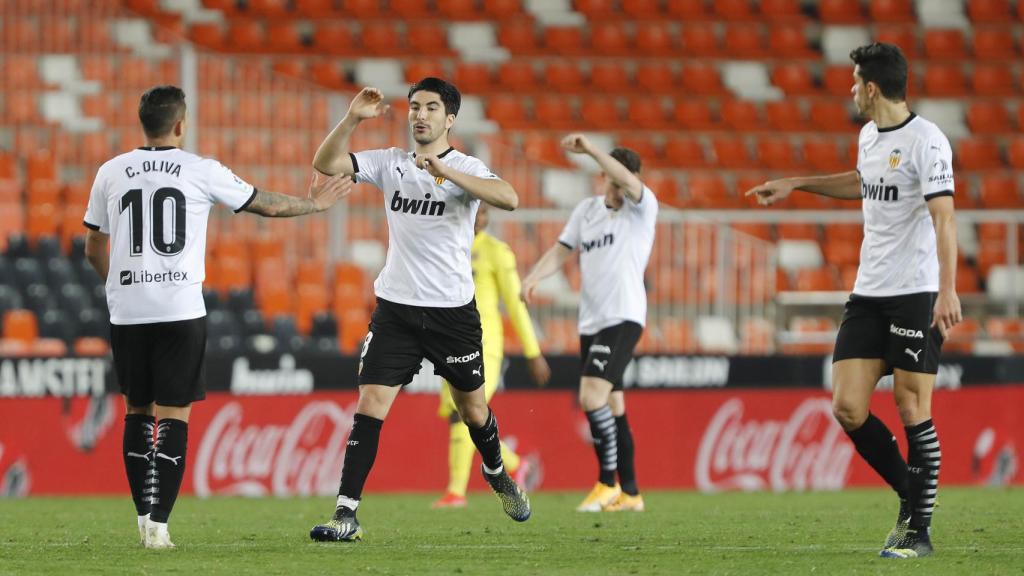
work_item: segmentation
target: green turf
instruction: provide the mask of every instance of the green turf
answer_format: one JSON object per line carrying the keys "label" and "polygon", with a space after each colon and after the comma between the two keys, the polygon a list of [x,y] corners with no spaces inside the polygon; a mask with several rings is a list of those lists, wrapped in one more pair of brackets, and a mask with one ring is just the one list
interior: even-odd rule
{"label": "green turf", "polygon": [[355,544],[318,544],[308,540],[308,528],[330,516],[333,499],[179,499],[170,525],[177,550],[148,551],[138,546],[134,512],[128,498],[69,498],[0,500],[0,574],[328,574],[545,574],[851,574],[1024,574],[1024,490],[944,489],[941,494],[934,538],[936,557],[907,561],[877,559],[878,547],[895,517],[895,499],[887,490],[847,491],[842,493],[705,495],[673,492],[647,493],[647,513],[583,514],[572,511],[582,494],[538,494],[533,497],[534,517],[525,524],[516,524],[502,515],[498,500],[487,494],[471,495],[468,509],[433,511],[429,495],[368,495],[359,514],[367,539]]}

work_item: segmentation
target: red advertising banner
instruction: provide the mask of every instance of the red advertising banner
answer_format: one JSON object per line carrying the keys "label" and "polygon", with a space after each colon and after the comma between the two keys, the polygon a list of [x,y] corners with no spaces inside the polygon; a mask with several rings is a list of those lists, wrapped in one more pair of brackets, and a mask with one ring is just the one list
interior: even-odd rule
{"label": "red advertising banner", "polygon": [[[829,490],[882,484],[832,419],[829,394],[810,390],[694,391],[634,391],[627,394],[628,413],[635,437],[638,475],[642,488],[724,490]],[[216,392],[195,406],[189,430],[189,450],[183,491],[203,495],[335,495],[356,400],[356,392],[319,392],[294,396],[237,396]],[[0,400],[0,493],[8,495],[128,493],[121,456],[122,404],[118,396],[67,399],[51,398]],[[1024,384],[936,391],[933,408],[942,446],[942,481],[945,485],[1021,483],[1018,450],[1024,443]],[[596,464],[585,419],[568,390],[500,393],[493,403],[503,438],[524,455],[535,455],[542,468],[542,489],[585,489],[596,479]],[[447,424],[436,416],[437,396],[422,394],[401,394],[383,428],[379,455],[367,485],[368,491],[442,491],[446,482]],[[872,410],[890,426],[906,450],[891,394],[882,391],[874,396]],[[475,477],[471,488],[484,489],[483,481]]]}

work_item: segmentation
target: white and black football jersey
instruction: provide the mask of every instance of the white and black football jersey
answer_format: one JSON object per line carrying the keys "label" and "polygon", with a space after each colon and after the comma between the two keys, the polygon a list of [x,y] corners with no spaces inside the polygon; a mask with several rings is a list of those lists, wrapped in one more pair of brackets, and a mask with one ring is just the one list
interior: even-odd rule
{"label": "white and black football jersey", "polygon": [[871,121],[861,129],[858,147],[857,169],[860,176],[864,222],[864,235],[854,293],[865,296],[893,296],[919,292],[938,291],[939,277],[936,236],[927,201],[933,198],[954,193],[951,146],[947,138],[935,124],[912,113],[901,125],[880,129]]}
{"label": "white and black football jersey", "polygon": [[220,163],[173,147],[144,147],[119,155],[102,165],[96,175],[84,220],[87,227],[110,235],[110,268],[105,287],[111,323],[120,325],[156,323],[200,318],[206,314],[201,285],[205,277],[205,255],[208,215],[214,203],[220,202],[238,213],[255,197],[256,190]]}
{"label": "white and black football jersey", "polygon": [[[375,294],[382,299],[401,304],[428,307],[459,307],[472,301],[475,292],[471,264],[471,250],[474,237],[474,224],[480,201],[452,182],[432,176],[416,166],[415,154],[398,148],[361,151],[351,155],[356,181],[372,184],[383,192],[383,201],[389,229],[389,245],[385,264],[374,284]],[[438,156],[449,167],[475,177],[498,179],[479,159],[450,148]]]}
{"label": "white and black football jersey", "polygon": [[602,329],[627,321],[636,322],[642,326],[646,324],[647,302],[644,281],[644,274],[654,242],[658,204],[653,192],[644,185],[640,200],[635,203],[627,197],[618,211],[607,207],[603,196],[595,196],[585,199],[575,209],[557,241],[568,248],[580,250],[581,286],[581,297],[579,313],[579,330],[581,335],[594,335]]}

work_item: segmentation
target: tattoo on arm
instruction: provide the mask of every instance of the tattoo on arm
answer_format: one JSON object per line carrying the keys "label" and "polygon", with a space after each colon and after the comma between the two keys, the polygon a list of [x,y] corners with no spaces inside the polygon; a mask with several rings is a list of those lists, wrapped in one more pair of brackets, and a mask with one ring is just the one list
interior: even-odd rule
{"label": "tattoo on arm", "polygon": [[273,192],[258,190],[254,198],[243,210],[269,217],[289,217],[309,214],[317,211],[316,207],[310,198],[301,198]]}

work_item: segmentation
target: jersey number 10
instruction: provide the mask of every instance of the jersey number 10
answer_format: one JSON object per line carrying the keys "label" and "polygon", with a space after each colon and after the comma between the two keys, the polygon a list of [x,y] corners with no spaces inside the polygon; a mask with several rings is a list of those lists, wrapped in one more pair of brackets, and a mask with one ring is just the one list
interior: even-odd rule
{"label": "jersey number 10", "polygon": [[[184,249],[186,237],[186,210],[184,194],[178,189],[166,187],[156,190],[152,197],[151,222],[151,245],[157,253],[166,256],[178,254]],[[131,233],[131,241],[130,252],[131,256],[140,256],[143,252],[143,237],[144,233],[142,189],[131,189],[121,198],[121,213],[129,209],[129,222]],[[173,201],[173,238],[171,242],[166,242],[164,211],[167,200]]]}

